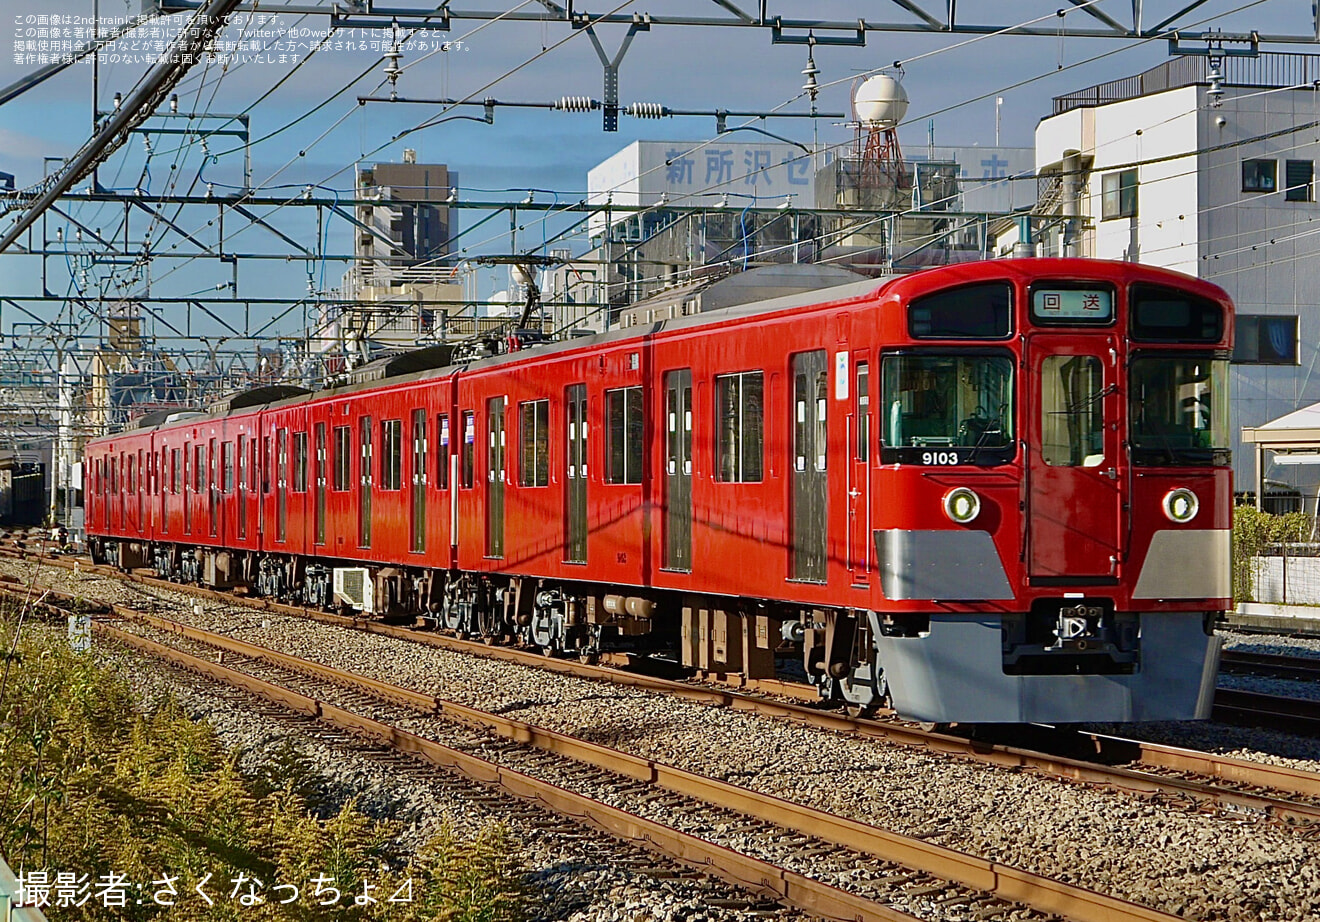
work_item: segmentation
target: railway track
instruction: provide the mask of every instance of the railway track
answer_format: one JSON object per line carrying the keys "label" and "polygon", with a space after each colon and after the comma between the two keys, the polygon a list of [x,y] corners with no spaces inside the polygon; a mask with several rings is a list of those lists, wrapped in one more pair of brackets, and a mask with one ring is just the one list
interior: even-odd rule
{"label": "railway track", "polygon": [[[767,897],[824,919],[908,920],[932,905],[973,918],[1070,919],[1079,922],[1170,922],[1176,917],[1066,883],[694,773],[595,743],[120,606],[95,620],[95,630],[120,644],[240,689],[336,732],[383,745],[517,798],[544,806],[564,817],[722,879],[758,897]],[[41,606],[58,609],[72,600],[48,592]],[[133,631],[111,623],[111,617],[133,624]]]}
{"label": "railway track", "polygon": [[[1191,809],[1218,809],[1237,815],[1260,815],[1292,828],[1320,830],[1320,773],[1182,748],[1075,731],[1041,729],[1023,745],[1021,729],[1014,729],[1014,739],[1004,743],[984,735],[973,738],[929,731],[897,720],[853,718],[812,705],[782,700],[782,696],[814,694],[814,689],[785,682],[759,683],[754,691],[774,693],[778,698],[708,684],[659,678],[613,667],[545,657],[537,653],[454,638],[358,618],[350,618],[162,581],[141,573],[124,574],[109,568],[92,568],[95,573],[148,586],[299,617],[579,677],[633,687],[864,738],[871,738],[1014,770],[1024,770],[1070,782],[1102,786],[1142,796],[1184,803]],[[1267,704],[1236,699],[1215,717],[1252,723],[1251,703]],[[1280,708],[1271,718],[1282,725],[1291,718]]]}
{"label": "railway track", "polygon": [[1262,676],[1300,681],[1311,681],[1320,680],[1320,657],[1293,656],[1232,651],[1224,651],[1221,655],[1221,672]]}

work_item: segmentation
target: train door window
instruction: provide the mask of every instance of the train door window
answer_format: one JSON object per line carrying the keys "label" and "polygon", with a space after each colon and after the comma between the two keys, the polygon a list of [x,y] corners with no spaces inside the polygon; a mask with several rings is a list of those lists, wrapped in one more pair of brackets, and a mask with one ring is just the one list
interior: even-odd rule
{"label": "train door window", "polygon": [[172,492],[175,494],[182,492],[182,482],[183,468],[180,459],[180,448],[175,448],[171,450],[171,470]]}
{"label": "train door window", "polygon": [[348,425],[334,428],[334,460],[332,489],[336,492],[344,492],[350,490],[351,468],[351,429]]}
{"label": "train door window", "polygon": [[402,481],[402,436],[401,419],[381,421],[381,441],[382,449],[380,463],[380,489],[393,491],[401,489]]}
{"label": "train door window", "polygon": [[718,428],[717,441],[717,479],[726,482],[758,482],[762,481],[764,428],[763,393],[763,373],[758,371],[716,376],[716,391]]}
{"label": "train door window", "polygon": [[325,423],[317,423],[314,430],[315,434],[314,456],[315,468],[312,474],[316,493],[315,500],[315,543],[319,545],[325,544],[325,534],[327,466],[327,435]]}
{"label": "train door window", "polygon": [[259,467],[258,458],[258,444],[256,438],[249,439],[249,452],[250,456],[248,466],[248,487],[251,492],[256,492],[258,484],[258,471]]}
{"label": "train door window", "polygon": [[222,446],[222,490],[226,495],[234,493],[234,442],[224,442]]}
{"label": "train door window", "polygon": [[475,469],[475,412],[470,410],[465,410],[462,415],[463,429],[463,438],[461,462],[462,489],[471,489],[474,483]]}
{"label": "train door window", "polygon": [[606,391],[607,466],[606,482],[616,484],[640,484],[642,479],[643,445],[643,389],[639,386]]}
{"label": "train door window", "polygon": [[826,470],[827,458],[826,448],[827,438],[827,375],[823,370],[814,375],[800,374],[795,375],[795,406],[794,411],[795,433],[795,471],[805,471],[809,467],[818,472]]}
{"label": "train door window", "polygon": [[413,553],[425,551],[426,519],[427,446],[427,415],[425,410],[415,409],[412,413],[411,425],[412,431],[412,457],[410,477],[412,487],[410,508],[411,526],[411,542],[410,549]]}
{"label": "train door window", "polygon": [[359,501],[358,505],[359,521],[359,547],[370,547],[371,541],[372,468],[373,459],[372,442],[373,427],[371,416],[364,416],[360,420]]}
{"label": "train door window", "polygon": [[308,441],[306,432],[294,432],[293,437],[293,472],[292,479],[294,492],[301,493],[307,491],[308,458]]}
{"label": "train door window", "polygon": [[261,473],[262,493],[270,494],[271,490],[271,475],[273,468],[271,437],[268,435],[263,437],[261,455],[262,469]]}
{"label": "train door window", "polygon": [[287,499],[289,448],[288,443],[288,429],[279,427],[276,431],[276,452],[275,469],[276,491],[276,540],[281,542],[287,540]]}
{"label": "train door window", "polygon": [[521,403],[519,423],[520,453],[520,485],[525,486],[548,486],[549,459],[548,454],[549,400],[538,400]]}
{"label": "train door window", "polygon": [[193,479],[192,488],[194,493],[203,493],[204,485],[205,457],[205,445],[198,444],[194,446],[193,459]]}
{"label": "train door window", "polygon": [[448,414],[437,415],[438,447],[436,454],[437,465],[435,482],[438,489],[445,490],[449,489],[450,448],[451,444],[450,422]]}
{"label": "train door window", "polygon": [[1103,416],[1104,374],[1100,359],[1093,356],[1054,355],[1046,357],[1042,363],[1041,400],[1042,457],[1048,465],[1096,467],[1104,462],[1104,420]]}
{"label": "train door window", "polygon": [[870,403],[869,386],[869,364],[863,361],[855,366],[855,413],[856,423],[855,458],[859,461],[867,461],[869,457]]}

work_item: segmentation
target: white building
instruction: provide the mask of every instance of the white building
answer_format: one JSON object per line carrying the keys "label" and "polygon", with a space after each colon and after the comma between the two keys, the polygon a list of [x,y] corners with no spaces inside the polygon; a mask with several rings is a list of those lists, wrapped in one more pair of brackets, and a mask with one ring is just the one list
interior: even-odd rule
{"label": "white building", "polygon": [[[786,195],[795,207],[812,207],[816,170],[832,158],[830,152],[813,155],[796,145],[773,142],[734,142],[720,137],[710,141],[635,141],[588,171],[587,182],[589,204],[651,207],[662,201],[684,207],[711,207],[726,193],[732,208],[758,203],[763,206],[784,202]],[[594,236],[602,233],[606,218],[598,213],[589,220],[589,232]]]}
{"label": "white building", "polygon": [[[1237,489],[1250,490],[1255,478],[1253,452],[1243,449],[1239,432],[1320,400],[1320,211],[1315,203],[1314,164],[1320,153],[1320,94],[1311,83],[1320,77],[1320,55],[1262,53],[1257,57],[1224,57],[1221,80],[1211,84],[1211,65],[1206,57],[1181,56],[1142,74],[1056,98],[1055,114],[1040,121],[1036,134],[1036,162],[1042,188],[1036,214],[1046,216],[1039,244],[1040,255],[1072,255],[1136,261],[1177,270],[1218,283],[1235,301],[1238,312],[1231,391]],[[1265,477],[1297,485],[1315,497],[1316,467],[1274,466]]]}

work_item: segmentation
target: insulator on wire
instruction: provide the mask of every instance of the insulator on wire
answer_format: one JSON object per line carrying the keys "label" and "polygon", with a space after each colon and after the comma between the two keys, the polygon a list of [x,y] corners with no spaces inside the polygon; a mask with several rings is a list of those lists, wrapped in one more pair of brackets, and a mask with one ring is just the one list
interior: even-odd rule
{"label": "insulator on wire", "polygon": [[650,102],[635,102],[628,105],[625,111],[629,115],[635,118],[652,119],[658,119],[670,115],[670,110],[662,104]]}
{"label": "insulator on wire", "polygon": [[600,108],[600,103],[596,100],[586,96],[564,96],[555,102],[553,108],[560,111],[575,112],[587,112]]}

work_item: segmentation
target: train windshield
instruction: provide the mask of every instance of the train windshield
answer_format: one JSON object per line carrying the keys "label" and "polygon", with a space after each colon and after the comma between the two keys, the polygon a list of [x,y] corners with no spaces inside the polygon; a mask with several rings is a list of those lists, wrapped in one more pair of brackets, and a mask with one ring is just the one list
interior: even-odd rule
{"label": "train windshield", "polygon": [[882,369],[882,462],[889,463],[945,464],[954,463],[1002,463],[1014,455],[1013,412],[1014,394],[1013,361],[1008,355],[954,355],[923,352],[884,356]]}
{"label": "train windshield", "polygon": [[1131,362],[1129,406],[1133,463],[1144,465],[1195,465],[1228,464],[1230,449],[1227,390],[1228,364],[1227,360],[1181,355],[1148,356],[1137,357]]}

